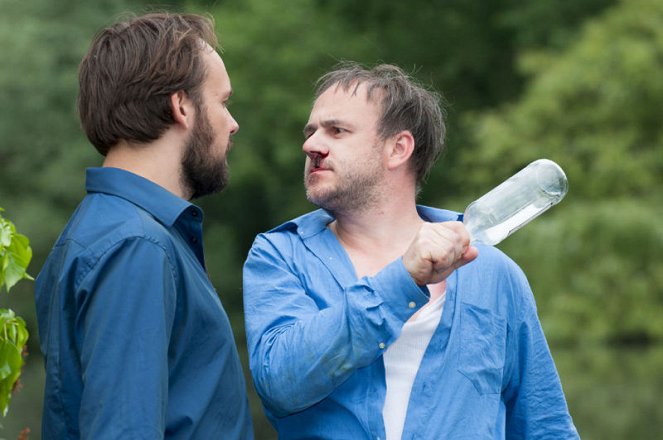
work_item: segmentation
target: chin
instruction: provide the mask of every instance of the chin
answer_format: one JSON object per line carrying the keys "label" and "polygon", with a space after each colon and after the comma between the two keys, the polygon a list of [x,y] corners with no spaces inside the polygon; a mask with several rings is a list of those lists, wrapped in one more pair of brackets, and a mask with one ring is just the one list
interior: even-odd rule
{"label": "chin", "polygon": [[326,209],[329,201],[334,198],[334,194],[329,190],[325,191],[318,188],[307,188],[306,195],[307,199],[312,203],[317,206]]}
{"label": "chin", "polygon": [[317,203],[320,199],[320,194],[318,190],[315,189],[317,188],[312,188],[311,186],[307,185],[305,189],[306,189],[306,196],[309,201],[317,205],[319,203]]}

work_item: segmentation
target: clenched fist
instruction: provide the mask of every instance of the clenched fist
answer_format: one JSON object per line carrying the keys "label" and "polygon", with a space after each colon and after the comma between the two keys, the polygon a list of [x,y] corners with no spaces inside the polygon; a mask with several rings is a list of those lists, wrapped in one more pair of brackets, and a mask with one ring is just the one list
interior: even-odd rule
{"label": "clenched fist", "polygon": [[445,279],[456,269],[474,260],[478,254],[478,250],[470,244],[470,237],[462,222],[427,223],[423,224],[419,231],[402,258],[405,267],[417,284],[421,286],[440,282]]}

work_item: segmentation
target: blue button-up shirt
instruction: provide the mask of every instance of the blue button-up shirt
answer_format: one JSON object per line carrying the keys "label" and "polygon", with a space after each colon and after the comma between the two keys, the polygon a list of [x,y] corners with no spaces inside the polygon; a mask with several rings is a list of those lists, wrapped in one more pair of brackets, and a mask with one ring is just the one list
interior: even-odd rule
{"label": "blue button-up shirt", "polygon": [[87,194],[54,246],[36,282],[36,299],[40,341],[46,369],[46,380],[42,429],[42,439],[248,439],[253,437],[244,378],[228,318],[205,270],[202,242],[202,210],[144,178],[119,169],[99,168],[87,171]]}
{"label": "blue button-up shirt", "polygon": [[[416,286],[399,258],[374,276],[357,279],[351,261],[327,224],[333,220],[326,212],[319,210],[284,224],[256,238],[244,267],[245,310],[250,362],[255,385],[269,417],[282,439],[385,439],[382,411],[386,390],[383,352],[398,336],[404,323],[429,300],[427,289]],[[567,408],[560,381],[538,319],[533,295],[521,270],[498,249],[480,245],[478,259],[454,272],[447,280],[445,305],[441,321],[434,333],[415,378],[405,420],[403,439],[574,439],[578,437]],[[419,215],[427,221],[459,220],[458,214],[419,206]]]}

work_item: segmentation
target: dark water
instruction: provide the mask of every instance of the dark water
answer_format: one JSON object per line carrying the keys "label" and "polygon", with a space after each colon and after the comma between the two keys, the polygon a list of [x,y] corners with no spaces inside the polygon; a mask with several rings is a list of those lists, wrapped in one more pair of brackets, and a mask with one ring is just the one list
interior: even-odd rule
{"label": "dark water", "polygon": [[659,345],[652,347],[624,347],[616,348],[594,347],[576,347],[572,349],[560,349],[552,348],[572,416],[583,440],[663,439],[663,346]]}

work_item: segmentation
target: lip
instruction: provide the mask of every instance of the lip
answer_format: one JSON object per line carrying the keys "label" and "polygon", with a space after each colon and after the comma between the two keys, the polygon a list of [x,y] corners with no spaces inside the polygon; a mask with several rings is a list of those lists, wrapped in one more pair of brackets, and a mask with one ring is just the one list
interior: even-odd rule
{"label": "lip", "polygon": [[310,175],[321,172],[327,171],[331,171],[331,168],[323,164],[323,159],[319,157],[310,160],[308,174]]}
{"label": "lip", "polygon": [[322,167],[318,167],[316,168],[310,168],[309,173],[309,174],[313,174],[327,171],[331,171],[331,169]]}

